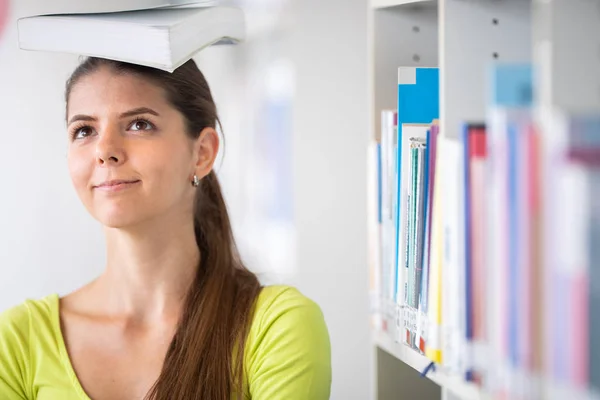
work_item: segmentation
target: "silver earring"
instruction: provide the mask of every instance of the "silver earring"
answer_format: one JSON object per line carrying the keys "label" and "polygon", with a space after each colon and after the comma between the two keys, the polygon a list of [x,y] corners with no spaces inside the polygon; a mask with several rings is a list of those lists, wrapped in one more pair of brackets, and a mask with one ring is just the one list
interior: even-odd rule
{"label": "silver earring", "polygon": [[198,187],[200,183],[200,180],[197,175],[194,175],[193,179],[192,184],[194,187]]}

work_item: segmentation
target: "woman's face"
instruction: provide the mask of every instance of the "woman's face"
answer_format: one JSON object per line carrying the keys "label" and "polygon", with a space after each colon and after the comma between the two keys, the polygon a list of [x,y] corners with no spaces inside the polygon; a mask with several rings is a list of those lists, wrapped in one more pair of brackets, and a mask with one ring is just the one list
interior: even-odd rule
{"label": "woman's face", "polygon": [[184,117],[168,103],[162,89],[143,78],[128,74],[116,74],[107,68],[102,68],[78,81],[70,93],[67,112],[67,119],[69,138],[68,163],[71,178],[79,197],[92,216],[106,226],[116,228],[132,226],[165,216],[169,218],[192,213],[195,188],[190,184],[195,173],[200,179],[210,172],[218,147],[218,138],[211,128],[206,129],[197,141],[186,135]]}

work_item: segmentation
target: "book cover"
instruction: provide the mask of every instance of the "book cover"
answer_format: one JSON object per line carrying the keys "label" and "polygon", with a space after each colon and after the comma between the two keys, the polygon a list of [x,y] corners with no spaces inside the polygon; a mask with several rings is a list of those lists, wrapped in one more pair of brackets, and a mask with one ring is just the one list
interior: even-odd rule
{"label": "book cover", "polygon": [[[404,164],[402,159],[404,155],[400,147],[403,142],[404,134],[402,126],[409,123],[428,124],[433,120],[439,118],[439,68],[409,67],[398,67],[398,74],[398,140],[399,148],[397,154],[398,179],[397,188],[397,198],[401,199],[400,191],[404,177],[400,170]],[[401,264],[401,252],[404,247],[401,228],[405,223],[400,212],[396,214],[396,240],[397,244],[395,257],[397,269]],[[396,286],[396,301],[404,299],[403,292],[398,297],[398,290],[403,291],[402,286]]]}
{"label": "book cover", "polygon": [[134,11],[170,7],[188,6],[192,4],[196,6],[210,6],[214,5],[218,2],[214,0],[114,0],[92,1],[69,0],[36,1],[34,0],[19,0],[25,4],[24,9],[31,10],[28,16],[68,14],[84,14],[107,13]]}
{"label": "book cover", "polygon": [[106,58],[148,66],[171,72],[183,64],[201,50],[217,44],[234,44],[245,40],[246,24],[244,13],[241,8],[220,6],[212,7],[162,8],[134,11],[87,14],[68,14],[21,17],[17,22],[19,45],[20,49],[30,51],[56,52]]}

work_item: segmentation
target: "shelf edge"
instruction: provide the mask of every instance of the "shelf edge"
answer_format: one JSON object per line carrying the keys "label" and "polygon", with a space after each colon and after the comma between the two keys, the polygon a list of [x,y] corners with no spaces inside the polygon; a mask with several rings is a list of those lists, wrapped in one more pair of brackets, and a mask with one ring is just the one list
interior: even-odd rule
{"label": "shelf edge", "polygon": [[[379,348],[417,371],[421,373],[431,361],[428,358],[420,354],[406,345],[395,342],[388,334],[380,331],[371,331],[373,345]],[[466,382],[459,377],[450,375],[438,369],[434,372],[430,372],[425,376],[442,388],[448,390],[463,400],[489,400],[489,397],[473,384]]]}

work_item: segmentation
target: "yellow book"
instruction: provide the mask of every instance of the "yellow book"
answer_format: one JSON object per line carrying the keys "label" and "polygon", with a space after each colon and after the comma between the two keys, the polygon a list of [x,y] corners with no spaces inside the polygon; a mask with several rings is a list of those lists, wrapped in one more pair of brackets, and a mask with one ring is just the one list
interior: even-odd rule
{"label": "yellow book", "polygon": [[429,271],[428,314],[428,335],[426,343],[426,356],[438,364],[442,364],[442,271],[443,249],[443,198],[442,194],[443,170],[441,162],[442,147],[444,142],[442,133],[437,136],[436,151],[436,164],[432,218],[433,216],[430,248]]}

